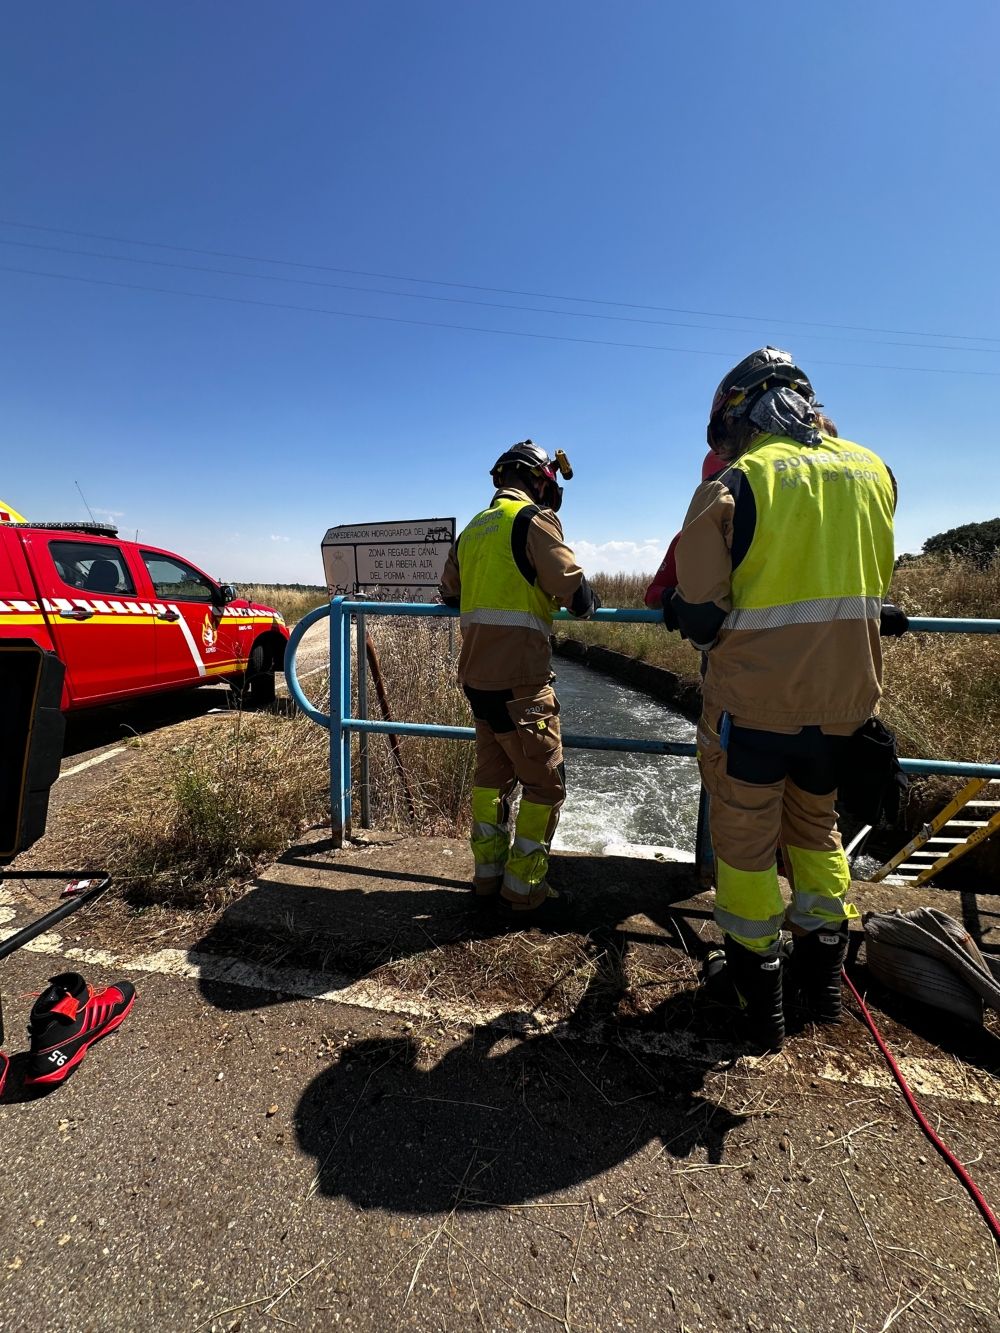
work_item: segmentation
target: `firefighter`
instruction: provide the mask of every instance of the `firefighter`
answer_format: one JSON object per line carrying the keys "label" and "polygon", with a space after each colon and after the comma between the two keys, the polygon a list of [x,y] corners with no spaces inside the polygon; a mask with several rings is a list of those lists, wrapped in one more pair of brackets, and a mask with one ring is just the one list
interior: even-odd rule
{"label": "firefighter", "polygon": [[749,355],[724,377],[713,398],[708,429],[708,445],[727,463],[726,471],[702,483],[691,502],[677,548],[677,590],[664,593],[664,620],[707,654],[703,711],[697,734],[701,778],[711,798],[711,830],[717,866],[715,918],[724,935],[726,963],[755,1045],[779,1049],[784,1037],[781,929],[787,918],[775,860],[779,842],[793,892],[787,920],[793,938],[792,979],[811,1017],[835,1022],[841,1014],[840,971],[847,954],[848,922],[859,914],[848,900],[850,873],[837,828],[835,800],[846,739],[873,714],[881,693],[882,665],[879,633],[901,632],[885,599],[893,567],[894,480],[884,462],[869,449],[823,432],[812,385],[787,352],[767,346]]}
{"label": "firefighter", "polygon": [[[482,898],[500,897],[515,912],[531,913],[559,895],[546,882],[550,845],[566,793],[558,704],[552,685],[550,634],[553,614],[562,605],[578,618],[587,618],[600,605],[564,537],[557,514],[564,494],[556,475],[573,476],[566,455],[558,450],[554,459],[528,439],[503,452],[490,471],[496,492],[489,506],[472,519],[451,549],[440,587],[443,602],[461,610],[462,645],[457,674],[475,717],[476,767],[472,797],[472,848],[475,864],[473,891]],[[509,827],[510,799],[519,782],[522,792],[511,846]]]}
{"label": "firefighter", "polygon": [[[660,609],[667,594],[672,593],[676,586],[677,580],[675,552],[680,536],[679,531],[672,539],[654,577],[644,595],[645,605],[651,609]],[[702,463],[702,482],[725,470],[728,465],[726,461],[710,450]]]}

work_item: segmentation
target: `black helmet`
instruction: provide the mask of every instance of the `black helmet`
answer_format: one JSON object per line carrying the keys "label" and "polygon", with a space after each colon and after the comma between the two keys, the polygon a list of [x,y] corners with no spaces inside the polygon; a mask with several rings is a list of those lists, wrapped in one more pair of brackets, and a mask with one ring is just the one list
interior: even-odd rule
{"label": "black helmet", "polygon": [[807,376],[796,364],[788,352],[769,345],[753,352],[728,372],[717,388],[713,399],[707,433],[708,443],[714,450],[719,440],[718,427],[733,415],[744,417],[754,403],[767,389],[782,384],[791,387],[810,404],[815,403],[815,393]]}
{"label": "black helmet", "polygon": [[509,468],[516,468],[523,471],[531,480],[532,490],[537,492],[547,507],[557,511],[561,506],[563,491],[556,481],[557,473],[567,480],[572,477],[573,471],[565,454],[559,449],[551,460],[546,451],[529,439],[514,445],[500,456],[491,469],[491,477],[495,486],[500,487],[502,473]]}

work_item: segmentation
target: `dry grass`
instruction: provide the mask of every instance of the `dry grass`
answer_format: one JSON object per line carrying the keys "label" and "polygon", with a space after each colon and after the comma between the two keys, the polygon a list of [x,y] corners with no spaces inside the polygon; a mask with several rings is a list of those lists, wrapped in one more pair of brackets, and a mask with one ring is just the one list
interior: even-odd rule
{"label": "dry grass", "polygon": [[574,1011],[594,979],[598,965],[578,935],[543,935],[536,932],[519,932],[486,939],[456,942],[386,964],[373,976],[395,990],[418,994],[433,1001],[510,1007],[561,1018]]}
{"label": "dry grass", "polygon": [[[884,644],[887,684],[882,714],[900,737],[902,750],[914,756],[991,761],[997,758],[1000,742],[1000,636],[938,635],[911,635]],[[900,567],[894,576],[893,596],[910,615],[988,618],[1000,618],[1000,559],[984,571],[954,558],[926,557]]]}
{"label": "dry grass", "polygon": [[[116,795],[115,814],[96,819],[82,810],[79,828],[94,864],[107,864],[134,903],[163,902],[179,906],[220,905],[265,862],[284,851],[303,827],[324,818],[328,807],[327,735],[304,719],[235,711],[228,718],[200,718],[179,746],[169,733],[141,740],[159,766],[160,780],[152,790],[147,779]],[[886,643],[887,686],[883,713],[899,734],[903,751],[914,756],[995,759],[1000,727],[1000,640],[984,637],[915,635]],[[417,828],[424,833],[452,833],[466,826],[475,752],[469,743],[410,737],[399,740],[409,797],[384,737],[370,738],[372,818],[376,828]],[[371,618],[370,626],[384,672],[393,718],[470,726],[470,711],[454,677],[459,635],[452,646],[448,622]],[[1000,564],[981,572],[958,561],[924,558],[898,569],[893,594],[911,614],[995,616],[1000,612]],[[589,626],[574,627],[574,633],[694,678],[698,655],[658,626]],[[325,600],[325,592],[260,586],[243,589],[246,594],[281,609],[290,623]],[[642,606],[645,576],[599,576],[595,580],[605,605]],[[481,967],[499,966],[494,954],[481,961],[470,944],[458,970],[489,986]],[[520,975],[526,1001],[532,998],[530,959],[512,959],[505,985]],[[668,977],[628,978],[624,990],[657,993]],[[578,959],[570,989],[586,983],[588,968]],[[426,978],[433,991],[453,985],[457,977]],[[374,690],[370,690],[369,716],[379,716]],[[355,763],[355,813],[359,812],[358,767]],[[555,959],[545,958],[542,971],[551,977]]]}
{"label": "dry grass", "polygon": [[991,618],[1000,617],[1000,556],[989,567],[982,569],[954,557],[926,556],[902,564],[895,571],[892,588],[893,596],[910,615]]}
{"label": "dry grass", "polygon": [[[139,744],[151,752],[122,785],[113,808],[86,830],[89,857],[107,866],[129,900],[134,904],[165,903],[181,907],[222,906],[238,887],[252,879],[259,868],[284,850],[301,830],[321,817],[328,805],[325,734],[303,718],[290,718],[267,713],[251,714],[234,710],[228,717],[205,717],[190,725],[180,746],[165,733],[145,738]],[[152,787],[147,774],[158,763],[160,780]]]}
{"label": "dry grass", "polygon": [[[576,639],[610,648],[654,665],[666,668],[682,676],[696,679],[698,671],[698,655],[677,634],[666,631],[661,623],[608,625],[584,622],[576,624],[561,624],[560,629]],[[591,580],[605,607],[644,609],[643,595],[653,575],[637,574],[597,574]]]}
{"label": "dry grass", "polygon": [[[416,820],[412,821],[403,784],[392,759],[387,737],[372,736],[369,743],[372,816],[375,827],[406,828],[414,821],[423,832],[448,834],[467,822],[467,804],[474,768],[474,747],[467,742],[415,737],[400,738],[400,752],[414,801]],[[384,674],[393,719],[471,727],[471,711],[455,677],[460,637],[455,625],[453,658],[448,621],[370,617],[369,627]],[[373,687],[369,685],[369,717],[381,716]],[[355,764],[355,802],[360,801]]]}
{"label": "dry grass", "polygon": [[[992,760],[1000,733],[1000,639],[981,636],[915,635],[885,642],[886,684],[883,712],[900,737],[901,751],[912,756]],[[370,744],[372,816],[375,827],[406,828],[414,824],[425,831],[451,834],[466,824],[474,755],[468,743],[411,738],[401,740],[401,750],[415,805],[415,822],[385,738],[373,737]],[[449,627],[438,621],[372,619],[370,623],[382,663],[393,716],[399,720],[471,725],[469,710],[455,680],[455,663],[449,648]],[[988,617],[1000,614],[1000,564],[982,572],[959,561],[924,558],[898,569],[893,591],[900,604],[912,614]],[[699,658],[691,647],[659,625],[572,625],[572,636],[607,645],[695,680]],[[593,580],[606,606],[641,606],[647,575],[599,575]],[[369,716],[379,716],[374,694],[370,691]],[[355,766],[355,812],[360,808]]]}
{"label": "dry grass", "polygon": [[697,967],[689,957],[658,945],[630,943],[625,949],[613,943],[597,950],[591,942],[575,934],[549,935],[531,931],[480,939],[439,942],[437,947],[385,963],[371,973],[372,978],[396,992],[415,994],[436,1003],[484,1005],[530,1013],[543,1019],[560,1019],[582,1011],[583,1004],[592,1017],[624,1019],[651,1015],[665,1001],[691,992],[697,983]]}
{"label": "dry grass", "polygon": [[291,585],[246,584],[239,587],[238,591],[240,595],[252,601],[274,608],[281,613],[289,627],[293,625],[311,610],[327,602],[328,596],[325,587],[318,586],[310,587]]}

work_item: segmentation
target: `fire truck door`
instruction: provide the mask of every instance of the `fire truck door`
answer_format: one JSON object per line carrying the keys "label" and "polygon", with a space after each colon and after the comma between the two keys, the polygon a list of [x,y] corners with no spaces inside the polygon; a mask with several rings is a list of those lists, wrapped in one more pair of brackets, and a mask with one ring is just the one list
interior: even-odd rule
{"label": "fire truck door", "polygon": [[142,601],[122,547],[111,541],[75,535],[44,540],[34,535],[30,540],[30,557],[35,565],[41,587],[52,590],[45,595],[46,612],[57,651],[66,665],[69,690],[75,702],[99,703],[102,699],[141,692],[155,686],[154,657],[154,620],[149,604]]}
{"label": "fire truck door", "polygon": [[162,684],[194,683],[233,669],[233,654],[222,650],[224,646],[221,640],[222,610],[216,603],[218,595],[216,586],[194,567],[167,553],[143,550],[141,557],[153,587],[158,611],[163,607],[156,631],[156,671]]}

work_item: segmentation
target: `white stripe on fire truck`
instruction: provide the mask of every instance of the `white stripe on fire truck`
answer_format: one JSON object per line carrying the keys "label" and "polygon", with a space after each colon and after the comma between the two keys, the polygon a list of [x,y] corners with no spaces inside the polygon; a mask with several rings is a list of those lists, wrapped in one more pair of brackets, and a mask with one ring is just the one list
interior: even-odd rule
{"label": "white stripe on fire truck", "polygon": [[179,625],[197,669],[199,675],[203,677],[207,674],[205,664],[195,642],[189,626],[184,616],[178,610],[176,606],[171,605],[169,609],[178,615],[177,624]]}
{"label": "white stripe on fire truck", "polygon": [[[46,598],[41,603],[18,598],[0,599],[0,615],[23,616],[28,615],[39,616],[43,613],[52,614],[79,608],[105,617],[161,616],[169,609],[178,610],[172,603],[170,607],[161,602],[132,601],[128,603],[117,600],[108,602],[102,599],[77,597],[71,600],[64,597]],[[224,612],[220,621],[233,624],[273,624],[281,619],[276,614],[248,608]]]}

